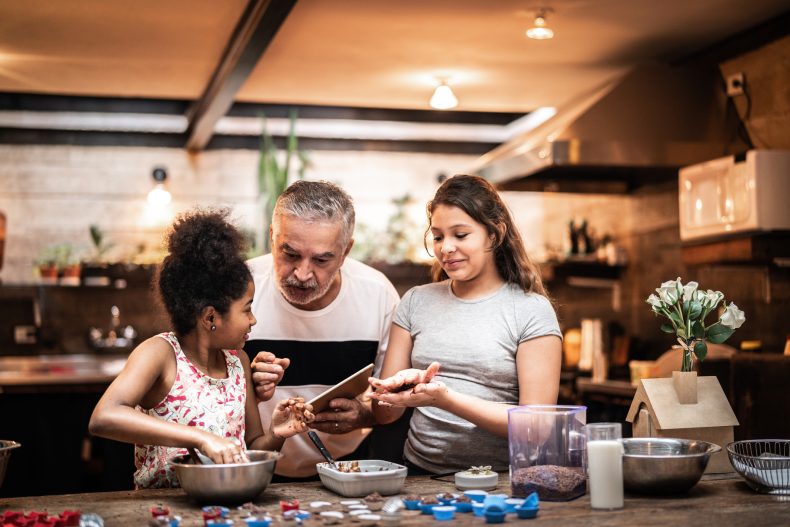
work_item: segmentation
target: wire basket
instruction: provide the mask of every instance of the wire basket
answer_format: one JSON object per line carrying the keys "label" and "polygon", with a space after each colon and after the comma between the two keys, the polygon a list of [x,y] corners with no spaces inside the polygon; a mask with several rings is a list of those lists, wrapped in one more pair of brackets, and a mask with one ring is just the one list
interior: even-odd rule
{"label": "wire basket", "polygon": [[0,485],[1,487],[5,476],[7,466],[10,456],[12,450],[21,446],[19,443],[13,441],[5,440],[0,440]]}
{"label": "wire basket", "polygon": [[790,495],[790,440],[767,439],[769,440],[753,440],[739,441],[728,444],[726,449],[731,463],[737,472],[745,479],[747,484],[756,491],[763,493],[782,495]]}

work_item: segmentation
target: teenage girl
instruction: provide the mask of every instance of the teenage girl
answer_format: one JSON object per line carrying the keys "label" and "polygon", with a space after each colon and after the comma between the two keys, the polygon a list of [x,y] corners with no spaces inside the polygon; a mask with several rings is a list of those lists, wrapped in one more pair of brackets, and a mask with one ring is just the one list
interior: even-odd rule
{"label": "teenage girl", "polygon": [[434,283],[413,288],[404,295],[394,319],[380,379],[372,378],[375,417],[379,423],[391,423],[403,414],[405,407],[415,407],[403,454],[415,473],[466,469],[473,465],[492,465],[495,471],[508,469],[507,409],[526,404],[557,404],[561,363],[561,334],[554,309],[547,298],[537,269],[527,256],[520,234],[499,194],[485,179],[460,174],[443,182],[427,209],[435,259],[433,273]]}
{"label": "teenage girl", "polygon": [[187,448],[196,448],[217,463],[237,463],[247,461],[245,449],[270,450],[281,448],[286,437],[305,431],[313,416],[311,409],[300,397],[279,402],[266,431],[262,427],[251,380],[249,358],[241,350],[256,320],[251,311],[254,288],[250,272],[245,262],[243,237],[227,220],[228,211],[193,211],[177,218],[167,239],[168,254],[159,268],[156,280],[159,294],[172,323],[173,331],[149,338],[132,351],[123,370],[108,388],[94,410],[89,427],[92,434],[135,444],[135,484],[137,488],[171,487],[179,485],[174,471],[167,461],[172,456],[187,453]]}

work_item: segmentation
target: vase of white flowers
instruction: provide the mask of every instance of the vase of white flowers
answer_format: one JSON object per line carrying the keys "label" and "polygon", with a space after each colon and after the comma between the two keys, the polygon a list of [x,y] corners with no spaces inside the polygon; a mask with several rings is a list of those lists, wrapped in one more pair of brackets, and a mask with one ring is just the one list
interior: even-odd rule
{"label": "vase of white flowers", "polygon": [[[650,305],[655,314],[666,317],[670,322],[661,325],[662,331],[675,335],[683,357],[680,372],[673,372],[673,383],[682,403],[696,403],[696,373],[693,369],[693,360],[703,361],[707,354],[707,342],[719,344],[727,340],[745,321],[745,314],[732,301],[728,306],[721,291],[701,290],[697,282],[691,281],[684,285],[679,278],[664,282],[646,300]],[[705,320],[713,313],[718,318],[709,325]],[[721,304],[723,311],[718,310]]]}

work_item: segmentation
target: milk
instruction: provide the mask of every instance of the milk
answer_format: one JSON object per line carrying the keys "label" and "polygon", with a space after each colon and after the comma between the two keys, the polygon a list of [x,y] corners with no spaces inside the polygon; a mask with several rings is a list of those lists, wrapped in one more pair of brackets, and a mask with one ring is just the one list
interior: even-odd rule
{"label": "milk", "polygon": [[624,504],[622,462],[623,448],[621,442],[617,440],[597,440],[587,442],[589,481],[592,509],[609,509],[622,508]]}

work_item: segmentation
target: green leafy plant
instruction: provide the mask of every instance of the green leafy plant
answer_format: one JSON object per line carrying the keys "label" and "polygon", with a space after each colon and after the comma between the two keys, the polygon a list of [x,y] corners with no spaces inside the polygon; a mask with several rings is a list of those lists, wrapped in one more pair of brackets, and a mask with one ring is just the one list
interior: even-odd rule
{"label": "green leafy plant", "polygon": [[106,261],[106,256],[108,252],[113,246],[114,244],[106,241],[103,230],[96,224],[90,224],[89,229],[90,236],[94,249],[94,256],[92,257],[92,261],[98,263]]}
{"label": "green leafy plant", "polygon": [[[683,349],[683,356],[681,371],[692,371],[692,355],[702,362],[707,354],[707,342],[719,344],[727,340],[745,321],[745,314],[731,301],[728,307],[722,292],[709,290],[705,291],[698,289],[698,283],[693,281],[683,285],[679,276],[676,280],[664,282],[655,290],[657,294],[651,294],[646,300],[656,315],[661,315],[669,319],[670,323],[661,325],[662,331],[675,334],[678,342]],[[717,309],[721,302],[726,308],[716,321],[709,325],[705,323],[706,317]]]}
{"label": "green leafy plant", "polygon": [[277,199],[288,186],[292,178],[292,169],[298,160],[298,167],[295,174],[298,179],[303,179],[306,171],[310,165],[308,154],[298,149],[298,139],[295,132],[297,117],[297,111],[293,108],[290,113],[290,126],[283,160],[281,161],[282,156],[275,145],[273,137],[268,133],[265,114],[261,116],[263,123],[260,146],[260,153],[258,169],[259,198],[262,204],[264,220],[264,226],[262,242],[263,252],[268,252],[270,248],[268,229]]}
{"label": "green leafy plant", "polygon": [[59,269],[78,263],[78,258],[74,246],[70,243],[60,243],[46,246],[41,249],[37,258],[35,259],[34,264],[40,266],[53,266]]}

